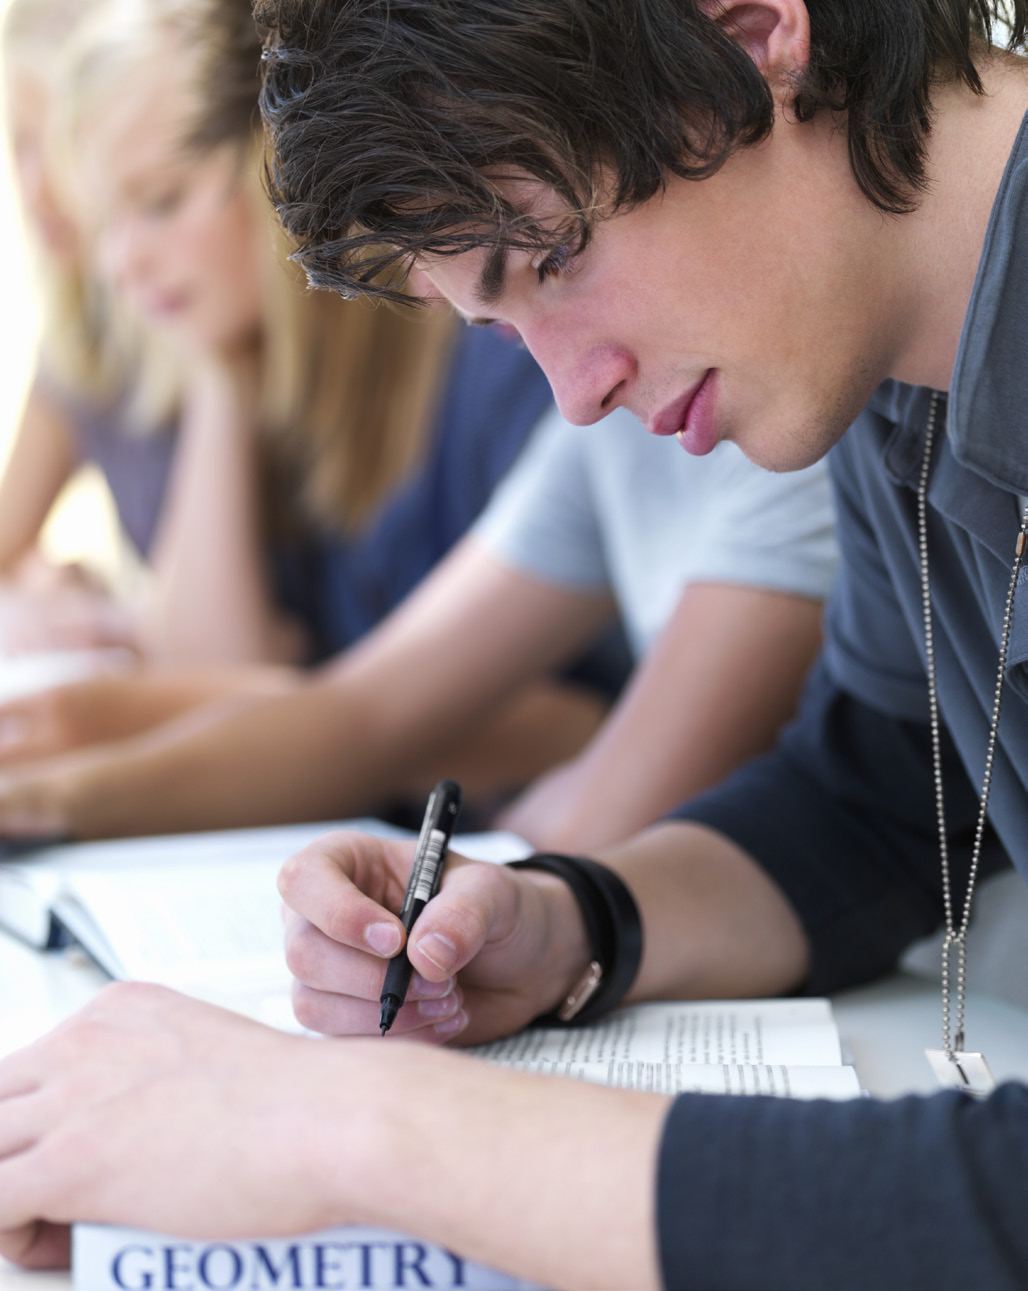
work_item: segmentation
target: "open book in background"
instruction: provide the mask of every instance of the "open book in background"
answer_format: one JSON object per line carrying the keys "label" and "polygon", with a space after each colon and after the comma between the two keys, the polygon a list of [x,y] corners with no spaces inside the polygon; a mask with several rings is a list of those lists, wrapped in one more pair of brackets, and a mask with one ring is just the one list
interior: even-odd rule
{"label": "open book in background", "polygon": [[[295,1028],[289,1001],[290,979],[283,960],[281,902],[275,883],[285,859],[334,829],[347,828],[389,837],[415,838],[414,834],[371,819],[177,835],[47,847],[0,864],[0,926],[38,948],[57,948],[73,940],[112,978],[153,981],[282,1027]],[[487,861],[526,856],[529,846],[511,833],[457,834],[454,849]]]}

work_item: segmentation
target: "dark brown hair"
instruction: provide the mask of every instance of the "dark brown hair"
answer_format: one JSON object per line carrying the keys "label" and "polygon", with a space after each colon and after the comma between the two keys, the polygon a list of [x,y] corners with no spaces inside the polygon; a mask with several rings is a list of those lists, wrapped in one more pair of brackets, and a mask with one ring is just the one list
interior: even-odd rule
{"label": "dark brown hair", "polygon": [[[515,170],[551,186],[575,215],[558,239],[587,241],[601,178],[610,210],[626,209],[655,195],[673,175],[699,181],[716,171],[735,149],[757,143],[770,133],[775,115],[769,87],[748,54],[691,0],[258,0],[256,16],[269,32],[261,106],[275,156],[268,176],[273,197],[312,282],[341,291],[392,297],[409,261],[422,253],[453,254],[479,245],[552,246],[555,233],[541,229],[499,196],[494,179]],[[825,111],[844,113],[852,170],[867,199],[887,213],[912,210],[923,188],[933,86],[942,78],[960,80],[976,93],[982,89],[976,63],[997,19],[1009,25],[1011,49],[1024,41],[1028,0],[807,0],[812,35],[809,66],[796,88],[793,112],[804,122]]]}

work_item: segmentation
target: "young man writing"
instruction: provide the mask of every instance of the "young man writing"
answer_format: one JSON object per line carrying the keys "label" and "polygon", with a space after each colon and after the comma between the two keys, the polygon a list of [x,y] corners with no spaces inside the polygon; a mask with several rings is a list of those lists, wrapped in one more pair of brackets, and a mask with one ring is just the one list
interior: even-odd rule
{"label": "young man writing", "polygon": [[[300,0],[263,9],[275,30],[266,98],[284,215],[317,278],[349,290],[379,288],[394,246],[466,313],[515,325],[548,373],[565,416],[586,423],[621,405],[699,454],[730,437],[756,460],[783,469],[808,464],[848,432],[834,463],[842,504],[843,571],[823,661],[797,725],[776,752],[660,827],[605,854],[607,895],[627,883],[640,912],[646,945],[627,997],[833,989],[877,972],[949,909],[957,934],[969,875],[1001,864],[1000,843],[1028,874],[1028,740],[1018,530],[1028,484],[1023,438],[1028,139],[1026,66],[968,37],[991,5],[777,1],[741,4],[411,2],[331,4]],[[978,1102],[958,1093],[891,1104],[820,1104],[639,1096],[487,1071],[436,1049],[361,1042],[310,1049],[172,998],[123,992],[80,1023],[0,1067],[0,1221],[8,1250],[43,1259],[60,1235],[33,1222],[102,1217],[198,1233],[308,1226],[333,1218],[397,1223],[555,1286],[1017,1287],[1028,1283],[1023,1177],[1028,1151],[1028,1092],[1011,1085]],[[575,891],[553,872],[457,865],[411,935],[411,958],[427,980],[453,981],[463,1039],[502,1033],[556,1006],[593,956]],[[309,850],[283,871],[299,1014],[332,1032],[373,1032],[383,956],[399,946],[395,908],[408,853],[350,835]],[[630,956],[631,913],[623,906],[602,1003]],[[205,1169],[168,1188],[176,1152],[204,1144]],[[257,1123],[273,1144],[273,1162],[236,1160]],[[992,822],[970,862],[980,783]],[[946,805],[950,855],[939,856],[935,800]],[[132,1129],[143,1124],[155,1142],[140,1162]],[[288,1214],[276,1200],[275,1169],[288,1172]],[[931,604],[934,642],[923,645],[923,602]],[[1010,6],[1016,37],[1023,38],[1026,7]],[[430,1032],[413,1010],[397,1025]],[[994,696],[1003,672],[1003,723]]]}

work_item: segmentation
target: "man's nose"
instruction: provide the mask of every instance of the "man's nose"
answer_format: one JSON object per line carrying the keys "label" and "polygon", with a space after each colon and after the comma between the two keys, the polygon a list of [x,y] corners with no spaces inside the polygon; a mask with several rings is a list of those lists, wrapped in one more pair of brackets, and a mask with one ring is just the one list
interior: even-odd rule
{"label": "man's nose", "polygon": [[564,332],[551,338],[525,336],[526,343],[548,377],[561,414],[567,421],[577,425],[589,425],[601,419],[625,402],[636,375],[636,364],[631,352],[616,343],[606,342],[579,349],[573,345],[573,336]]}

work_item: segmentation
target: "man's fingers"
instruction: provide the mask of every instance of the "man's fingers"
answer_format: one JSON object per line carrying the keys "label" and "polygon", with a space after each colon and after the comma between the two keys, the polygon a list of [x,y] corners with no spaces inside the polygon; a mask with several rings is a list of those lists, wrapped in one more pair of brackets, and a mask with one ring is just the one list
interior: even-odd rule
{"label": "man's fingers", "polygon": [[278,888],[287,905],[333,941],[386,958],[393,957],[403,943],[404,930],[395,912],[401,907],[404,885],[401,877],[409,869],[412,844],[342,832],[329,835],[288,859],[279,874]]}
{"label": "man's fingers", "polygon": [[35,1054],[36,1042],[20,1049],[0,1061],[0,1108],[2,1108],[4,1100],[32,1092],[40,1083],[39,1065]]}
{"label": "man's fingers", "polygon": [[[348,995],[360,1000],[379,1001],[389,961],[370,956],[364,951],[341,945],[291,911],[287,911],[285,923],[285,959],[292,976],[302,984],[318,990]],[[429,982],[415,971],[408,989],[408,999],[438,998],[446,993],[446,982]]]}
{"label": "man's fingers", "polygon": [[70,1266],[70,1228],[66,1225],[59,1225],[35,1220],[18,1229],[0,1233],[0,1254],[14,1263],[29,1269],[66,1268]]}
{"label": "man's fingers", "polygon": [[387,966],[386,961],[368,954],[366,948],[358,950],[335,941],[308,921],[291,912],[286,919],[284,944],[286,964],[294,978],[304,985],[319,990],[341,992],[358,999],[370,1001],[379,997]]}
{"label": "man's fingers", "polygon": [[0,1253],[13,1262],[28,1268],[67,1267],[69,1251],[67,1229],[44,1220],[48,1210],[47,1198],[53,1196],[60,1185],[53,1177],[54,1160],[37,1149],[0,1159]]}
{"label": "man's fingers", "polygon": [[27,1151],[36,1143],[43,1128],[44,1117],[39,1094],[31,1093],[6,1100],[0,1108],[0,1162]]}
{"label": "man's fingers", "polygon": [[[373,1035],[380,1032],[380,1012],[378,1000],[370,1001],[318,990],[297,982],[293,988],[293,1008],[297,1020],[308,1029],[331,1036]],[[397,1015],[390,1030],[390,1035],[439,1041],[451,1038],[463,1029],[467,1022],[461,989],[452,982],[442,997],[420,1000],[408,999]]]}
{"label": "man's fingers", "polygon": [[460,860],[447,868],[440,894],[429,903],[411,931],[408,952],[412,966],[430,981],[438,981],[463,969],[489,943],[498,943],[511,934],[516,923],[517,899],[514,878],[501,866]]}

